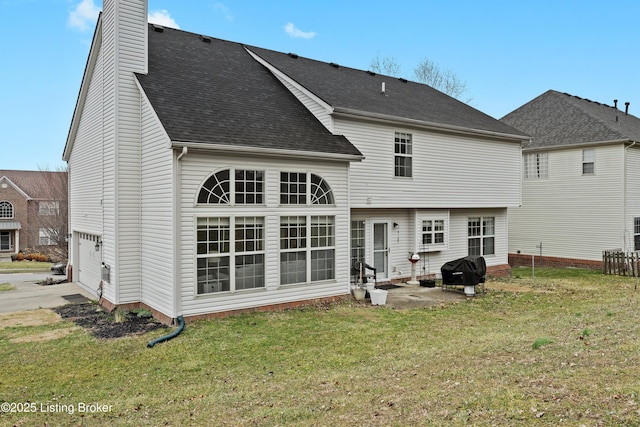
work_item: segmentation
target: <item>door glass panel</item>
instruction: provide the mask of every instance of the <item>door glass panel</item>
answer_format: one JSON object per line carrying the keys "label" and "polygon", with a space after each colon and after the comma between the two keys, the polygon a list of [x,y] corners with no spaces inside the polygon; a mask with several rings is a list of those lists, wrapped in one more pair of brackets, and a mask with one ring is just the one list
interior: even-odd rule
{"label": "door glass panel", "polygon": [[387,223],[375,223],[373,227],[374,228],[373,233],[373,248],[374,246],[373,255],[374,266],[376,269],[378,278],[387,278],[388,252],[387,229]]}

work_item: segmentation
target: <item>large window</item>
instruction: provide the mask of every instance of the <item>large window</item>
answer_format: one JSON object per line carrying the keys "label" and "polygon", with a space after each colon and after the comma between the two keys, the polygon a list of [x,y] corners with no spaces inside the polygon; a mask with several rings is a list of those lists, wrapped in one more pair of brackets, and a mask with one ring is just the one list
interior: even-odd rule
{"label": "large window", "polygon": [[583,175],[591,175],[595,173],[595,154],[594,149],[584,149],[582,153],[582,171]]}
{"label": "large window", "polygon": [[634,250],[636,251],[640,250],[640,217],[635,217],[634,220]]}
{"label": "large window", "polygon": [[255,170],[231,169],[227,169],[218,172],[210,176],[202,186],[198,195],[198,203],[201,204],[264,204],[264,172]]}
{"label": "large window", "polygon": [[202,294],[264,287],[264,217],[212,217],[210,218],[198,218],[197,223],[197,293]]}
{"label": "large window", "polygon": [[317,175],[298,172],[280,172],[280,203],[284,205],[286,204],[313,205],[329,205],[335,203],[332,191],[328,183],[321,177]]}
{"label": "large window", "polygon": [[55,240],[51,235],[50,230],[45,228],[40,228],[39,231],[39,245],[43,246],[54,245],[56,244]]}
{"label": "large window", "polygon": [[283,216],[280,220],[280,268],[281,284],[305,283],[331,279],[335,279],[335,218],[331,216]]}
{"label": "large window", "polygon": [[5,219],[14,217],[14,211],[12,203],[8,201],[0,201],[0,218],[5,218]]}
{"label": "large window", "polygon": [[525,179],[533,179],[548,178],[548,153],[531,153],[524,156],[524,167]]}
{"label": "large window", "polygon": [[8,231],[1,231],[0,234],[0,250],[5,251],[11,250],[13,249],[13,245],[12,241],[13,233]]}
{"label": "large window", "polygon": [[394,145],[394,175],[397,177],[412,177],[412,133],[395,132]]}
{"label": "large window", "polygon": [[483,256],[495,254],[495,217],[470,217],[468,220],[468,255],[475,256]]}

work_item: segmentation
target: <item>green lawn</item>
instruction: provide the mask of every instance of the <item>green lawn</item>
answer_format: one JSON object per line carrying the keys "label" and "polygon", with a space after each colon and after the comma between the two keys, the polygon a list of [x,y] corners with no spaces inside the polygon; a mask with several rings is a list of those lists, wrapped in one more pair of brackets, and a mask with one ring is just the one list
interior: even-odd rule
{"label": "green lawn", "polygon": [[28,271],[36,269],[45,270],[50,269],[53,263],[48,262],[26,261],[16,261],[14,262],[0,262],[0,270],[4,269],[15,270],[23,270]]}
{"label": "green lawn", "polygon": [[[13,319],[0,317],[0,399],[12,403],[35,403],[38,413],[0,413],[1,425],[86,425],[177,426],[250,425],[343,426],[588,425],[639,425],[640,415],[640,290],[634,291],[635,279],[606,276],[586,270],[536,270],[535,280],[528,269],[514,269],[514,278],[491,281],[485,295],[447,306],[400,311],[348,302],[275,313],[252,314],[188,324],[180,337],[147,349],[146,342],[167,332],[158,331],[142,336],[107,341],[96,339],[67,322],[20,326]],[[84,403],[106,405],[107,413],[77,413]]]}

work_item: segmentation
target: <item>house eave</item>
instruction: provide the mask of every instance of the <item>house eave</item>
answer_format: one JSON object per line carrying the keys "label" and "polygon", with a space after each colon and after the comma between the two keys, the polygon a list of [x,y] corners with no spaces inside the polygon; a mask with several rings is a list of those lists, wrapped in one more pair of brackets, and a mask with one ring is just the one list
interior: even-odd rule
{"label": "house eave", "polygon": [[362,161],[365,157],[360,155],[337,153],[316,152],[295,150],[279,149],[245,146],[229,145],[212,143],[188,141],[178,141],[174,140],[170,143],[173,149],[182,149],[184,146],[190,150],[232,154],[250,154],[268,157],[280,157],[316,160],[320,159],[325,160],[350,162],[355,161]]}
{"label": "house eave", "polygon": [[0,182],[4,181],[14,188],[15,192],[16,191],[28,201],[33,200],[31,196],[30,196],[17,185],[9,178],[5,175],[1,177],[0,178]]}
{"label": "house eave", "polygon": [[332,115],[336,117],[348,118],[371,121],[388,124],[399,124],[441,132],[475,136],[489,137],[521,143],[532,139],[528,136],[524,135],[503,133],[499,132],[438,123],[407,118],[363,111],[340,107],[334,107]]}
{"label": "house eave", "polygon": [[534,147],[529,148],[525,147],[522,148],[523,153],[527,153],[547,151],[553,151],[569,149],[576,148],[584,148],[598,146],[604,146],[622,144],[632,144],[637,141],[630,139],[615,139],[617,140],[597,141],[592,141],[581,143],[577,143],[557,145],[550,145]]}

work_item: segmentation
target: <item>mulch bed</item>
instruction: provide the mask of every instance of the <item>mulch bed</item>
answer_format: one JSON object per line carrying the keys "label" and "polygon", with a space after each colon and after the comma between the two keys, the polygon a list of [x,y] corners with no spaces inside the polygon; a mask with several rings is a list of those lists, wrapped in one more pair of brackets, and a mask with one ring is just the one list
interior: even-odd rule
{"label": "mulch bed", "polygon": [[111,339],[134,335],[139,335],[157,329],[168,328],[151,317],[140,317],[136,314],[131,312],[127,312],[122,322],[116,322],[113,315],[108,312],[98,305],[90,303],[83,303],[81,304],[70,304],[52,309],[64,319],[71,321],[84,328],[92,335],[98,338],[105,339]]}

